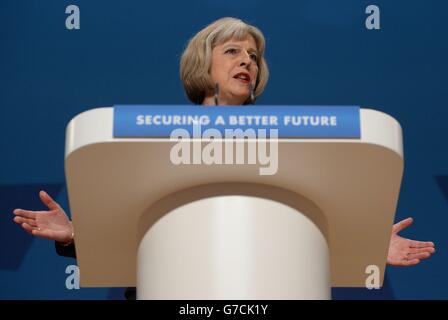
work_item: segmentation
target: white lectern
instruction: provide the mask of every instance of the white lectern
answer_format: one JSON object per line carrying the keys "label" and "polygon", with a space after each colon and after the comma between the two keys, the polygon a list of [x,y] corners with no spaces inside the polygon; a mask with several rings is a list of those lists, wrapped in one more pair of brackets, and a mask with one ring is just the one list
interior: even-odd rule
{"label": "white lectern", "polygon": [[80,114],[71,120],[67,128],[66,145],[66,170],[70,207],[72,213],[81,287],[112,287],[137,286],[138,299],[327,299],[331,297],[330,287],[364,287],[368,276],[365,269],[373,264],[379,267],[382,285],[390,236],[399,193],[403,169],[402,135],[399,123],[387,114],[369,109],[360,109],[361,139],[278,139],[278,172],[274,175],[258,175],[259,165],[173,165],[170,160],[170,150],[175,143],[168,138],[113,138],[113,108],[97,108]]}

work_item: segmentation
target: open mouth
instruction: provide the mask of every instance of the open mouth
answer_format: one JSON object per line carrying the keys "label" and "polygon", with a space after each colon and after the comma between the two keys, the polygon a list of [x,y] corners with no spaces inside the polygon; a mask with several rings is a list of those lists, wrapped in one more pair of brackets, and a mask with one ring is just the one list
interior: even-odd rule
{"label": "open mouth", "polygon": [[233,78],[234,78],[240,81],[245,84],[248,84],[250,81],[250,75],[248,73],[242,72],[241,73],[237,73]]}

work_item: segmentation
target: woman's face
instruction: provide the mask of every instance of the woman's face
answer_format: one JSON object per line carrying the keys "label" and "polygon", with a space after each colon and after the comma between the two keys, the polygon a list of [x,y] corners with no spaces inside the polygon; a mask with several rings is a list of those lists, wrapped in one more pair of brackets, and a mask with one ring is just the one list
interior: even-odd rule
{"label": "woman's face", "polygon": [[257,61],[258,57],[257,49],[255,41],[252,36],[248,36],[245,40],[240,41],[231,39],[213,48],[212,54],[211,75],[213,82],[219,84],[219,104],[240,105],[244,103],[250,95],[249,82],[255,87],[258,71]]}

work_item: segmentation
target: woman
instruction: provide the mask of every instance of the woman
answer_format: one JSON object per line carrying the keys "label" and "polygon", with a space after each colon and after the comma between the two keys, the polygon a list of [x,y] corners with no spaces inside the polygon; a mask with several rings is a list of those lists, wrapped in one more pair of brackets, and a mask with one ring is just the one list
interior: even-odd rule
{"label": "woman", "polygon": [[[268,68],[264,58],[265,40],[260,30],[237,19],[231,18],[224,18],[214,22],[198,33],[191,39],[181,58],[180,69],[181,79],[188,97],[194,104],[216,105],[216,87],[219,87],[219,105],[239,105],[252,103],[263,92],[269,76]],[[251,94],[251,86],[254,94]]]}
{"label": "woman", "polygon": [[[211,105],[240,105],[253,103],[258,96],[262,94],[269,76],[268,68],[264,58],[265,40],[260,30],[238,19],[230,18],[224,18],[214,22],[198,33],[191,39],[181,58],[180,69],[180,74],[187,96],[194,104]],[[38,194],[42,201],[49,209],[48,211],[34,211],[18,209],[14,210],[15,217],[14,221],[19,224],[29,233],[35,236],[56,241],[57,252],[62,255],[75,257],[73,226],[62,208],[46,192],[42,191]],[[389,265],[404,266],[415,265],[435,252],[434,243],[409,240],[398,236],[398,232],[412,225],[412,217],[393,225],[387,261]],[[127,298],[135,298],[135,290],[127,290]]]}

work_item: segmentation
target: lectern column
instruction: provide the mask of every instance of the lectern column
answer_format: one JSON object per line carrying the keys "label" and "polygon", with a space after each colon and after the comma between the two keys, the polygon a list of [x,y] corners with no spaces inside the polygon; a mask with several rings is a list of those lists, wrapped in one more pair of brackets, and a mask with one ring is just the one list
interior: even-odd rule
{"label": "lectern column", "polygon": [[244,299],[327,299],[331,298],[330,281],[329,252],[326,239],[318,226],[306,214],[282,203],[267,199],[249,196],[230,196],[226,195],[202,199],[181,206],[164,215],[146,232],[139,245],[137,261],[137,299],[208,299],[221,300]]}

